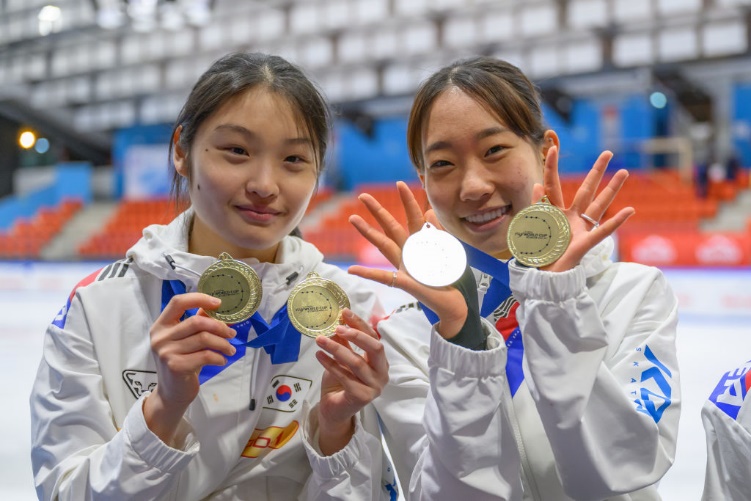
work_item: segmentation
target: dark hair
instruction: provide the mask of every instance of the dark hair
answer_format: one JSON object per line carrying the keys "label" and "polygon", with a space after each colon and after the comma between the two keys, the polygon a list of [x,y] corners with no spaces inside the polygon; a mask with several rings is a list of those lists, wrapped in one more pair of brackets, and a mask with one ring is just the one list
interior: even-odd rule
{"label": "dark hair", "polygon": [[422,137],[424,128],[433,103],[440,94],[451,87],[456,87],[486,106],[516,134],[536,145],[542,144],[545,128],[543,124],[539,93],[533,83],[515,66],[505,61],[489,57],[476,57],[457,61],[439,70],[420,85],[410,113],[407,134],[407,139],[410,158],[419,173],[424,170],[422,151]]}
{"label": "dark hair", "polygon": [[[226,55],[215,62],[198,80],[192,89],[177,119],[172,132],[172,139],[178,127],[182,127],[179,144],[188,156],[197,132],[203,122],[229,99],[258,86],[263,87],[286,98],[304,124],[306,132],[311,136],[318,175],[322,170],[327,147],[331,115],[323,95],[301,69],[280,57],[266,54],[237,52]],[[178,206],[183,202],[187,180],[177,173],[172,162],[174,144],[171,139],[169,147],[169,160],[172,171],[171,196]]]}

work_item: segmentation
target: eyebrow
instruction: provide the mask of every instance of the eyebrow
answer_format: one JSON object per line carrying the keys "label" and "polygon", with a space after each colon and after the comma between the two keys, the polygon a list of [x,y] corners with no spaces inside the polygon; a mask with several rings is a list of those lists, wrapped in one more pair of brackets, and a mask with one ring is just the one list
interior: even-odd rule
{"label": "eyebrow", "polygon": [[[214,129],[217,131],[227,130],[241,134],[252,140],[256,138],[257,134],[250,130],[242,126],[234,124],[220,124]],[[312,145],[312,140],[308,137],[292,137],[284,140],[283,142],[290,145],[301,144]]]}
{"label": "eyebrow", "polygon": [[[503,127],[495,126],[497,127],[492,127],[482,130],[475,135],[475,140],[479,141],[480,140],[496,135],[501,134],[508,131],[509,129]],[[430,145],[425,149],[424,154],[428,154],[435,151],[443,150],[447,149],[451,147],[451,143],[448,141],[436,141]]]}

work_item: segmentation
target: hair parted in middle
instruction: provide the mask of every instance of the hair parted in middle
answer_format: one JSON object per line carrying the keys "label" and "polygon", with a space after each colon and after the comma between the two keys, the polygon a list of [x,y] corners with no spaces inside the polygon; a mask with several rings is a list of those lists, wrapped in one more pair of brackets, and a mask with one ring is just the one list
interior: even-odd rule
{"label": "hair parted in middle", "polygon": [[[331,122],[329,108],[322,93],[300,68],[280,57],[261,53],[236,52],[224,56],[216,61],[198,80],[192,89],[177,119],[172,132],[172,138],[181,126],[179,146],[190,157],[190,151],[199,127],[227,101],[242,93],[258,87],[262,87],[285,98],[293,109],[303,130],[310,135],[315,156],[317,174],[321,173],[327,148]],[[185,196],[187,180],[178,174],[172,163],[174,145],[171,140],[169,147],[169,160],[172,170],[171,195],[178,206]],[[267,117],[271,121],[276,117]]]}
{"label": "hair parted in middle", "polygon": [[425,167],[422,152],[422,138],[433,103],[444,92],[452,88],[459,89],[483,105],[517,135],[527,140],[534,145],[541,145],[544,139],[545,127],[543,122],[539,91],[519,68],[505,61],[495,58],[485,56],[459,60],[439,70],[422,83],[417,92],[410,114],[407,133],[407,139],[410,158],[418,172],[423,172]]}

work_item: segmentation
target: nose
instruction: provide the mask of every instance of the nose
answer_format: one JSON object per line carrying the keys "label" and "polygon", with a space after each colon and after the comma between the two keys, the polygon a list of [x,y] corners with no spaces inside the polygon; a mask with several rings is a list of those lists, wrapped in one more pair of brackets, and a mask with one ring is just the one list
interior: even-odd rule
{"label": "nose", "polygon": [[460,182],[460,199],[463,201],[476,201],[481,200],[491,194],[493,190],[493,185],[490,179],[490,174],[487,168],[480,162],[474,161],[468,163],[465,167],[463,176]]}
{"label": "nose", "polygon": [[279,191],[279,183],[277,177],[278,171],[271,160],[267,158],[259,159],[259,160],[250,171],[245,188],[248,193],[263,199],[271,198],[277,195]]}

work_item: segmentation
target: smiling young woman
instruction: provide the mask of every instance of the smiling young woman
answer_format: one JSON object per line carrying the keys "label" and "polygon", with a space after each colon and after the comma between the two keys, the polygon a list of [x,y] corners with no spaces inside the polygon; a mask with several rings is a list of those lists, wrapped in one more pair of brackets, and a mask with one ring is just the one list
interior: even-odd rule
{"label": "smiling young woman", "polygon": [[[290,234],[298,225],[317,186],[326,150],[329,120],[326,102],[311,81],[296,67],[274,55],[236,53],[219,59],[198,79],[177,119],[169,152],[174,165],[173,194],[190,206],[167,226],[151,225],[122,260],[80,282],[45,335],[44,355],[31,396],[33,475],[40,499],[257,499],[390,499],[396,489],[393,472],[382,448],[380,428],[373,403],[388,379],[388,365],[381,342],[367,320],[383,314],[371,284],[325,262],[316,247]],[[335,321],[329,336],[302,335],[291,321],[288,302],[309,278],[324,292],[351,298],[351,309],[325,309]],[[220,320],[228,304],[237,299],[250,303],[245,318],[229,325]]]}
{"label": "smiling young woman", "polygon": [[[629,174],[618,170],[598,195],[598,188],[612,155],[606,151],[598,158],[570,205],[564,202],[558,175],[559,136],[544,127],[537,89],[517,67],[497,59],[482,57],[457,62],[436,72],[419,87],[408,125],[408,149],[432,209],[424,213],[405,183],[396,183],[409,222],[406,230],[372,197],[364,193],[360,198],[383,230],[378,230],[356,215],[349,220],[397,268],[397,272],[352,266],[350,273],[402,288],[420,301],[411,308],[402,308],[377,325],[386,344],[397,346],[413,366],[392,366],[384,395],[398,385],[411,388],[404,413],[421,416],[400,429],[424,427],[425,438],[409,445],[423,452],[411,482],[411,496],[422,499],[455,499],[554,500],[585,499],[658,500],[657,484],[674,460],[680,404],[680,392],[675,345],[677,301],[660,270],[632,263],[614,263],[610,259],[614,244],[610,235],[634,213],[632,208],[623,209],[607,220],[601,220]],[[570,228],[570,242],[559,258],[537,269],[525,266],[510,256],[507,232],[513,217],[545,197],[560,209]],[[426,221],[451,233],[465,243],[470,268],[459,281],[447,287],[429,287],[415,280],[404,266],[402,251],[409,237],[422,230]]]}

